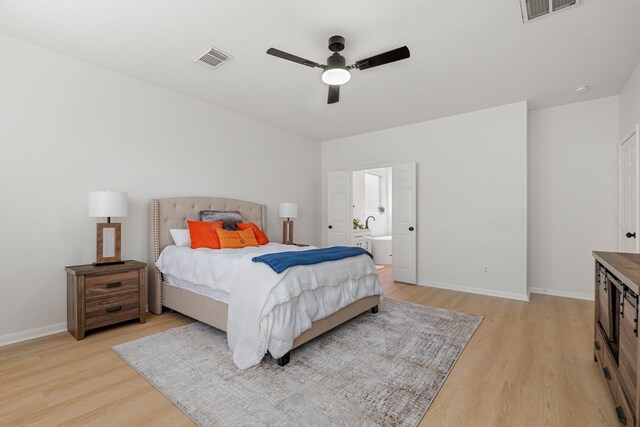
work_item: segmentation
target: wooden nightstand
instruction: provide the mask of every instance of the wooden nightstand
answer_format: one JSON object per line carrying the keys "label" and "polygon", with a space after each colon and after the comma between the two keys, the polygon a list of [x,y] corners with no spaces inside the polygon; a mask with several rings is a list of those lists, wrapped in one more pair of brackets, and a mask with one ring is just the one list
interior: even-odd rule
{"label": "wooden nightstand", "polygon": [[78,340],[83,339],[87,330],[138,318],[141,324],[145,322],[146,286],[146,263],[135,261],[126,261],[125,263],[105,266],[83,265],[66,267],[67,275],[67,315],[68,331]]}

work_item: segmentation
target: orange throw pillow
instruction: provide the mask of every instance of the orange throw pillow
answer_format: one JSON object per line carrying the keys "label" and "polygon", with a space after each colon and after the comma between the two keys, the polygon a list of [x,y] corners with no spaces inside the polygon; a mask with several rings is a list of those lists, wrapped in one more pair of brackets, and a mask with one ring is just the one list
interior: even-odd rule
{"label": "orange throw pillow", "polygon": [[270,242],[267,236],[256,224],[252,222],[246,223],[238,223],[237,225],[239,230],[252,229],[258,244],[263,245],[267,244]]}
{"label": "orange throw pillow", "polygon": [[206,248],[217,249],[221,248],[216,229],[222,229],[222,222],[211,222],[193,221],[187,220],[191,242],[191,248],[193,249],[205,247]]}
{"label": "orange throw pillow", "polygon": [[217,228],[216,232],[219,239],[221,248],[241,248],[249,246],[259,246],[254,233],[252,229],[233,231],[225,230],[222,228]]}

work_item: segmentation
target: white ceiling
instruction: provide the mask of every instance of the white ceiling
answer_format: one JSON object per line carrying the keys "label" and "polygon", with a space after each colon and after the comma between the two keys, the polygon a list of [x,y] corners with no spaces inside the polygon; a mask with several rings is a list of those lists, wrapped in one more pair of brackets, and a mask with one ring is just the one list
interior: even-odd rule
{"label": "white ceiling", "polygon": [[[316,139],[325,140],[382,129],[528,99],[532,109],[618,94],[640,59],[640,0],[582,0],[582,5],[523,25],[518,0],[404,0],[303,1],[295,0],[186,0],[0,0],[0,32],[8,35],[183,94]],[[342,87],[340,103],[326,105],[327,87],[321,82],[320,71],[265,55],[270,46],[319,62],[327,60],[327,37],[336,34],[344,36],[348,44],[343,53],[349,63],[406,44],[411,50],[411,59],[363,71],[354,70],[351,81]],[[209,44],[232,55],[233,59],[215,70],[189,60]],[[573,89],[580,84],[590,84],[590,92],[578,96]]]}

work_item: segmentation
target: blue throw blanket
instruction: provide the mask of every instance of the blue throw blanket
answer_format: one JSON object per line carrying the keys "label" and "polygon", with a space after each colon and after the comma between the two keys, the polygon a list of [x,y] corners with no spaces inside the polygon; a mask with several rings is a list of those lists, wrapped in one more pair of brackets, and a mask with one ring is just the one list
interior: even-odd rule
{"label": "blue throw blanket", "polygon": [[335,246],[326,248],[297,251],[282,252],[263,255],[252,258],[252,262],[261,262],[267,264],[274,271],[279,274],[290,267],[300,265],[309,265],[321,263],[327,261],[332,261],[366,254],[373,258],[372,254],[362,248],[354,247]]}

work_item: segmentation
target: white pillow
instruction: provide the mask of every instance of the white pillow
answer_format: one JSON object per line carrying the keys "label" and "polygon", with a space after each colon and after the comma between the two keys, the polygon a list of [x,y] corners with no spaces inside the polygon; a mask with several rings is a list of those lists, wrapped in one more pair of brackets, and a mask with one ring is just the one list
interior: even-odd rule
{"label": "white pillow", "polygon": [[170,229],[170,233],[173,240],[176,246],[181,247],[190,247],[191,245],[189,230],[187,229]]}

